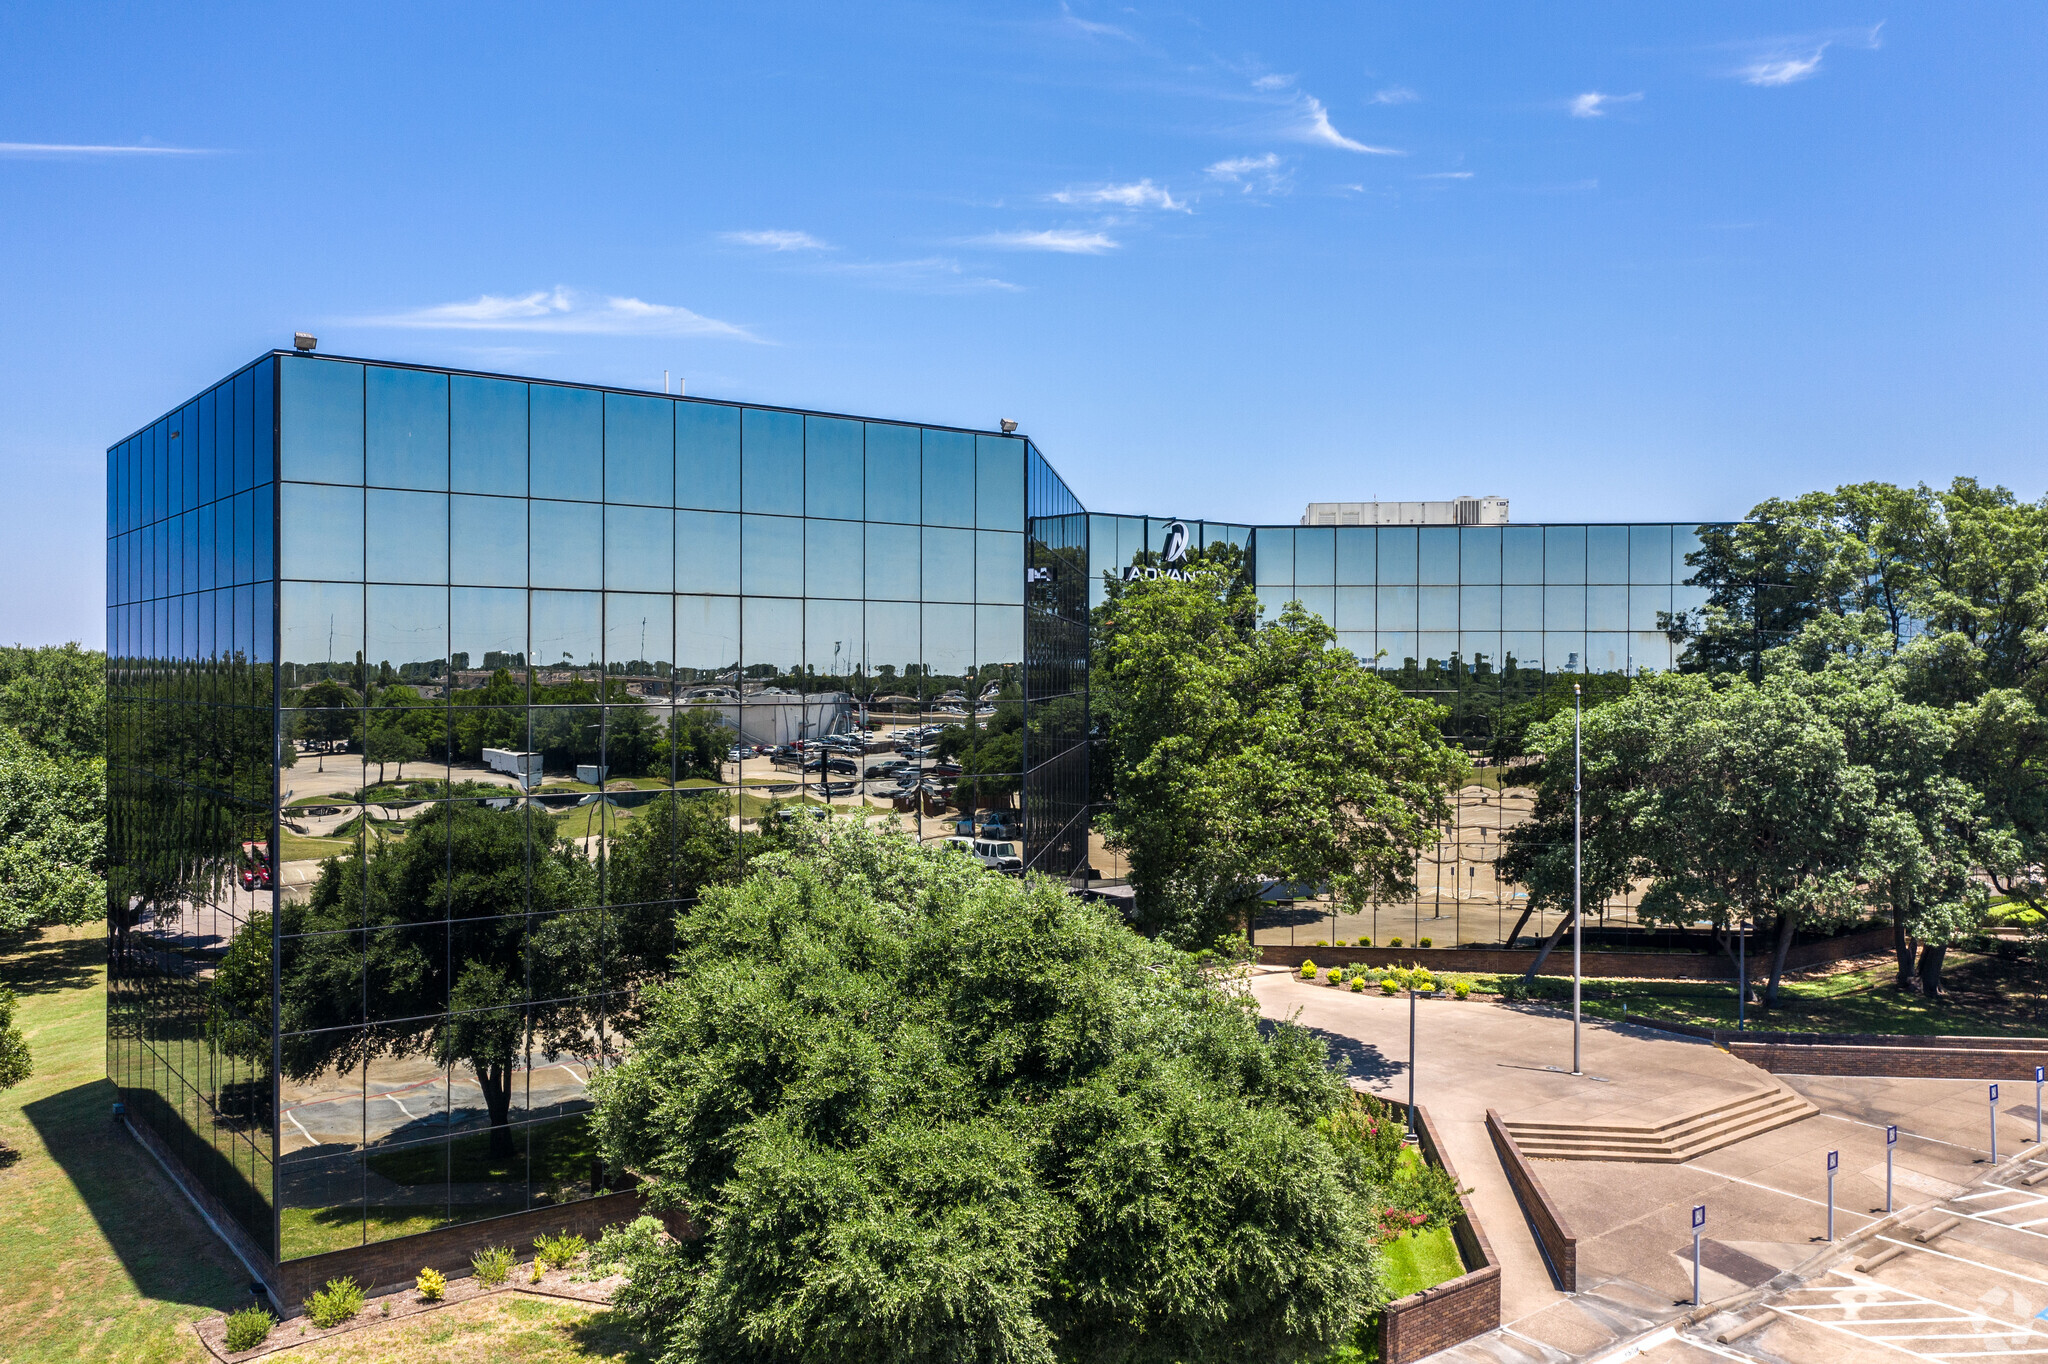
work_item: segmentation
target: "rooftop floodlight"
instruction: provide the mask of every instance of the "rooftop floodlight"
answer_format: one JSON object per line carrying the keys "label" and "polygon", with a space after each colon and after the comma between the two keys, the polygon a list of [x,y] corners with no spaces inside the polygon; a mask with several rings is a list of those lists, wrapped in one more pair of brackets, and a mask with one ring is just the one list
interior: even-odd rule
{"label": "rooftop floodlight", "polygon": [[295,348],[299,351],[308,352],[315,350],[317,345],[317,338],[310,334],[302,332],[296,332],[293,339]]}
{"label": "rooftop floodlight", "polygon": [[1016,420],[1004,418],[999,421],[1001,431],[1005,434],[1013,434],[1018,428],[1018,423]]}

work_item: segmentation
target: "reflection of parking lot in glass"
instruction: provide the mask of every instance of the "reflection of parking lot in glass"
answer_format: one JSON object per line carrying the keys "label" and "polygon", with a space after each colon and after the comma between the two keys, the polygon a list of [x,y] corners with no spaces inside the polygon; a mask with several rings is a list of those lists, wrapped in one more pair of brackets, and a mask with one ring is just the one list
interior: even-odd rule
{"label": "reflection of parking lot in glass", "polygon": [[[280,1149],[287,1156],[316,1148],[341,1149],[416,1141],[452,1133],[482,1132],[489,1128],[488,1111],[480,1088],[465,1066],[446,1072],[424,1057],[376,1062],[377,1076],[368,1089],[336,1094],[330,1091],[338,1084],[360,1083],[359,1072],[302,1085],[287,1082],[282,1086],[285,1103]],[[515,1073],[514,1120],[527,1122],[589,1108],[588,1081],[591,1065],[578,1055],[543,1058],[529,1070]],[[439,1109],[445,1091],[449,1109]],[[524,1104],[516,1098],[523,1085]]]}

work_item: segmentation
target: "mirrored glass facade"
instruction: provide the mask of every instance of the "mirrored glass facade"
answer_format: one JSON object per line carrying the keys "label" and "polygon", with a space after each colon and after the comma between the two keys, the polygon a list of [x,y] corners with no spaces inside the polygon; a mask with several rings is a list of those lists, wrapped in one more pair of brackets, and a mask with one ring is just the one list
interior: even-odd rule
{"label": "mirrored glass facade", "polygon": [[[633,1046],[632,988],[666,968],[678,906],[793,821],[857,815],[892,822],[923,840],[974,838],[1022,866],[1077,880],[1116,880],[1121,866],[1091,829],[1089,630],[1108,579],[1169,568],[1191,552],[1233,558],[1269,613],[1299,600],[1396,686],[1444,704],[1446,734],[1483,755],[1497,716],[1560,674],[1670,668],[1663,617],[1701,604],[1686,564],[1699,528],[1674,525],[1298,527],[1088,513],[1030,441],[1015,436],[293,353],[272,353],[108,450],[109,1069],[130,1109],[267,1253],[282,1261],[574,1201],[620,1186],[598,1159],[588,1124],[588,1078]],[[1261,940],[1502,941],[1524,925],[1490,868],[1501,830],[1525,815],[1530,793],[1482,765],[1406,901],[1346,919],[1317,904],[1275,910]]]}
{"label": "mirrored glass facade", "polygon": [[588,1132],[588,1077],[631,1046],[630,989],[668,961],[677,904],[791,820],[857,814],[894,822],[924,840],[977,837],[1023,865],[1067,876],[1086,858],[1086,525],[1076,500],[1024,438],[279,352],[108,452],[114,982],[108,1066],[131,1106],[263,1247],[285,1260],[583,1198],[614,1187]]}

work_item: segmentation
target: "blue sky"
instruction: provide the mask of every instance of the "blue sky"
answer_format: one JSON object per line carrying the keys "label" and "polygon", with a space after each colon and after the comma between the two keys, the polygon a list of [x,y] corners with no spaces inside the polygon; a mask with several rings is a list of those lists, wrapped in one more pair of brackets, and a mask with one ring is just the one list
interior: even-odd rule
{"label": "blue sky", "polygon": [[1868,478],[1941,482],[1960,472],[2043,495],[2043,82],[2048,30],[2031,4],[1110,5],[1019,5],[118,8],[19,4],[0,14],[0,456],[9,470],[0,639],[99,641],[104,446],[298,328],[330,350],[658,389],[665,368],[699,394],[986,427],[1016,417],[1092,509],[1293,522],[1307,501],[1502,493],[1519,521],[1737,516],[1762,497]]}

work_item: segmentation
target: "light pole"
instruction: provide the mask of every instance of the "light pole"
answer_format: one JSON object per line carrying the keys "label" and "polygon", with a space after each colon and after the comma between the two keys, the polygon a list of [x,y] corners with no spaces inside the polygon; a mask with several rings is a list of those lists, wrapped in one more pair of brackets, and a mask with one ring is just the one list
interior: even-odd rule
{"label": "light pole", "polygon": [[1418,1130],[1416,1115],[1416,1002],[1417,992],[1412,976],[1407,990],[1410,1000],[1410,1033],[1409,1090],[1407,1111],[1409,1139],[1414,1139]]}
{"label": "light pole", "polygon": [[1746,1031],[1746,1001],[1747,985],[1746,962],[1746,944],[1747,924],[1745,919],[1737,924],[1738,941],[1738,1031]]}
{"label": "light pole", "polygon": [[1573,1075],[1582,1075],[1580,1030],[1581,1018],[1582,912],[1582,787],[1581,742],[1582,708],[1581,685],[1574,683],[1575,720],[1574,725],[1574,901],[1573,924]]}

